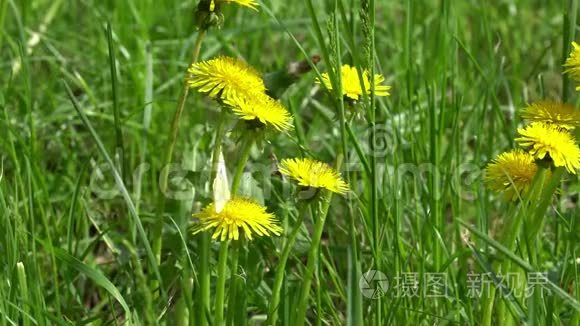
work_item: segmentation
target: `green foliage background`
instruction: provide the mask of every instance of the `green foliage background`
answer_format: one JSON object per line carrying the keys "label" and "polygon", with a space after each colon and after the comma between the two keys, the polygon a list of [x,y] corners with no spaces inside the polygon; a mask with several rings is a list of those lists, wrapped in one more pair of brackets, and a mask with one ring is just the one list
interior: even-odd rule
{"label": "green foliage background", "polygon": [[[161,194],[158,180],[170,125],[196,35],[194,21],[195,1],[0,0],[0,273],[0,325],[121,324],[131,315],[134,323],[196,324],[198,239],[188,232],[192,213],[210,200],[207,181],[218,111],[214,103],[194,91],[189,95],[173,160],[177,171],[171,191],[184,193],[185,200],[168,200],[162,214],[157,210]],[[317,324],[471,324],[480,324],[480,300],[468,297],[467,274],[488,272],[495,261],[515,258],[498,254],[492,243],[513,212],[512,205],[484,189],[482,168],[498,153],[514,147],[519,108],[536,99],[554,99],[577,103],[573,87],[562,75],[562,62],[577,27],[563,19],[577,16],[568,7],[576,1],[481,1],[376,1],[375,68],[393,88],[389,98],[377,98],[377,170],[378,198],[371,197],[372,182],[364,171],[354,144],[358,141],[367,158],[369,129],[361,108],[346,108],[351,135],[343,167],[355,192],[346,198],[333,198],[320,252],[320,265],[312,292],[309,320]],[[357,0],[327,1],[313,1],[315,17],[307,9],[307,1],[271,1],[256,12],[231,5],[224,8],[225,21],[221,30],[211,30],[203,43],[201,59],[224,55],[242,58],[264,74],[284,69],[288,63],[306,59],[296,43],[311,57],[332,49],[326,23],[333,11],[337,16],[342,62],[351,64],[365,44]],[[315,73],[304,74],[280,99],[297,117],[297,133],[275,135],[252,152],[253,172],[242,189],[267,205],[285,225],[293,225],[297,215],[295,193],[268,169],[278,159],[305,154],[332,163],[341,155],[339,114],[327,93],[314,83]],[[529,324],[578,325],[578,177],[569,174],[549,216],[539,241],[519,243],[512,255],[524,259],[533,270],[549,272],[550,280],[561,289],[562,294],[518,303]],[[233,325],[264,323],[282,239],[252,241],[243,268],[245,299],[230,304],[228,310],[242,311]],[[357,273],[376,268],[376,252],[380,252],[380,270],[392,280],[403,273],[446,273],[449,285],[447,298],[399,298],[389,292],[378,303],[360,296]],[[294,293],[299,288],[309,245],[312,222],[309,218],[288,263],[280,319],[285,326],[291,319]],[[151,240],[157,222],[163,221],[163,249],[158,266],[151,266],[142,236]],[[97,146],[97,137],[113,161],[122,156],[125,163],[119,165],[126,189],[119,191],[104,155]],[[233,172],[237,148],[232,136],[223,146],[229,170]],[[65,83],[95,132],[91,133],[68,97]],[[352,217],[358,261],[353,263],[349,225]],[[113,45],[117,84],[112,84],[109,45]],[[325,43],[317,42],[313,18],[321,24]],[[377,206],[380,224],[374,225],[369,207]],[[212,247],[211,270],[214,276],[217,247]],[[462,223],[472,225],[482,236],[467,232]],[[327,72],[331,63],[322,61],[317,68]],[[141,233],[132,213],[137,214],[145,232]],[[111,43],[107,41],[106,25],[111,25]],[[373,243],[373,234],[380,234],[380,242]],[[535,256],[523,255],[533,246]],[[115,134],[121,132],[123,148]]]}

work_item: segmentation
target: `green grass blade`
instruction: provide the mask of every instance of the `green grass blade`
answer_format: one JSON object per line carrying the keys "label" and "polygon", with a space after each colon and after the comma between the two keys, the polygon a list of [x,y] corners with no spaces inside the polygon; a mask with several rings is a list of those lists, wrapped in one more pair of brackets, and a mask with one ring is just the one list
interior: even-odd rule
{"label": "green grass blade", "polygon": [[153,270],[160,287],[161,293],[163,298],[167,298],[167,295],[163,286],[163,282],[155,256],[152,250],[140,218],[137,213],[130,195],[113,161],[109,155],[104,145],[83,110],[79,106],[70,88],[66,82],[64,82],[65,87],[69,97],[74,107],[81,119],[83,123],[90,133],[99,150],[112,170],[115,181],[127,205],[132,221],[137,227],[138,234],[147,254],[149,260],[150,266]]}
{"label": "green grass blade", "polygon": [[117,70],[115,52],[113,41],[113,36],[111,24],[108,22],[106,31],[109,55],[109,63],[111,78],[111,83],[113,106],[114,125],[115,133],[115,152],[119,157],[121,174],[125,183],[127,180],[126,176],[127,170],[125,156],[125,149],[123,139],[123,134],[122,130],[118,94]]}
{"label": "green grass blade", "polygon": [[[118,289],[102,272],[87,265],[81,261],[59,248],[55,248],[54,253],[57,258],[67,265],[90,278],[98,285],[105,289],[122,307],[125,312],[126,316],[130,321],[131,311],[129,306]],[[43,241],[36,239],[44,245]]]}
{"label": "green grass blade", "polygon": [[[492,239],[466,222],[460,221],[458,222],[471,232],[477,236],[482,239],[491,246],[503,254],[516,264],[527,272],[536,272],[533,267],[526,262],[526,261],[519,257],[507,248],[495,240]],[[580,312],[580,303],[573,297],[564,290],[550,280],[547,280],[546,286],[573,308],[578,312]]]}

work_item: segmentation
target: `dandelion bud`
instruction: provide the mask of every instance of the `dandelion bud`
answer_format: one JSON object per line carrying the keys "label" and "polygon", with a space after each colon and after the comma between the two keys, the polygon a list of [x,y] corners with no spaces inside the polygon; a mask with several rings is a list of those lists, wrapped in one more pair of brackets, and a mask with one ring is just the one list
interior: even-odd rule
{"label": "dandelion bud", "polygon": [[199,29],[203,30],[207,30],[211,27],[215,27],[219,28],[222,26],[224,19],[223,15],[219,9],[219,1],[217,2],[214,0],[201,0],[197,6],[197,10],[195,16],[195,22]]}

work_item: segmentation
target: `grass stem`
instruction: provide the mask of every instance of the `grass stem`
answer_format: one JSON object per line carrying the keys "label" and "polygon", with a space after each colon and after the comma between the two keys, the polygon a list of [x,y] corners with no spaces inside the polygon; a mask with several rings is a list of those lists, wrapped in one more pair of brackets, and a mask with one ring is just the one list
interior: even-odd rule
{"label": "grass stem", "polygon": [[294,228],[290,234],[285,244],[278,263],[272,290],[272,294],[269,306],[268,322],[272,325],[276,325],[278,317],[278,313],[280,301],[280,295],[285,274],[286,269],[285,268],[287,262],[303,223],[305,216],[309,210],[307,205],[303,205],[300,210],[299,215]]}
{"label": "grass stem", "polygon": [[321,195],[320,201],[318,203],[319,207],[318,207],[316,216],[312,216],[316,218],[316,220],[311,245],[308,256],[308,260],[306,270],[302,280],[302,285],[299,294],[299,298],[297,306],[297,313],[295,317],[294,325],[301,325],[306,323],[306,313],[310,291],[315,269],[319,261],[319,257],[318,255],[321,238],[333,193],[329,191],[324,191]]}
{"label": "grass stem", "polygon": [[[189,88],[185,77],[178,102],[177,108],[174,114],[169,132],[167,150],[165,154],[162,166],[162,172],[160,178],[161,197],[160,198],[160,217],[154,229],[153,249],[159,264],[161,257],[163,220],[162,215],[164,214],[165,200],[165,196],[164,194],[167,189],[168,185],[169,169],[165,168],[172,162],[173,153],[178,135],[180,121],[184,110],[186,101],[189,92]],[[190,65],[198,61],[201,49],[201,46],[206,34],[207,30],[199,30],[193,51]]]}
{"label": "grass stem", "polygon": [[229,240],[221,241],[219,253],[217,274],[216,295],[215,304],[214,325],[223,325],[225,293],[225,286],[227,275],[227,258],[228,254]]}
{"label": "grass stem", "polygon": [[[211,240],[209,234],[206,232],[201,232],[199,240],[200,252],[199,275],[199,297],[197,317],[197,321],[199,325],[204,326],[208,324],[208,321],[206,317],[209,310],[210,294],[210,272],[209,268],[210,260]],[[212,154],[212,158],[210,176],[210,180],[214,180],[216,176],[218,167],[222,144],[225,133],[225,126],[227,119],[227,113],[222,109],[216,129],[215,134],[215,139]]]}

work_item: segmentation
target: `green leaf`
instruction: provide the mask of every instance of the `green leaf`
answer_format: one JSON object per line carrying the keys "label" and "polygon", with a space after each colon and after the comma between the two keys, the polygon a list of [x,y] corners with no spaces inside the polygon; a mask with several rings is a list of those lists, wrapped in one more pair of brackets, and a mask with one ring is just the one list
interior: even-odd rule
{"label": "green leaf", "polygon": [[[60,260],[80,273],[83,274],[92,280],[98,285],[105,289],[111,296],[117,300],[122,307],[126,315],[126,318],[131,319],[131,312],[129,307],[122,295],[115,285],[100,271],[89,266],[72,256],[62,249],[53,247],[56,258]],[[48,246],[45,242],[39,239],[36,240],[44,246]]]}

